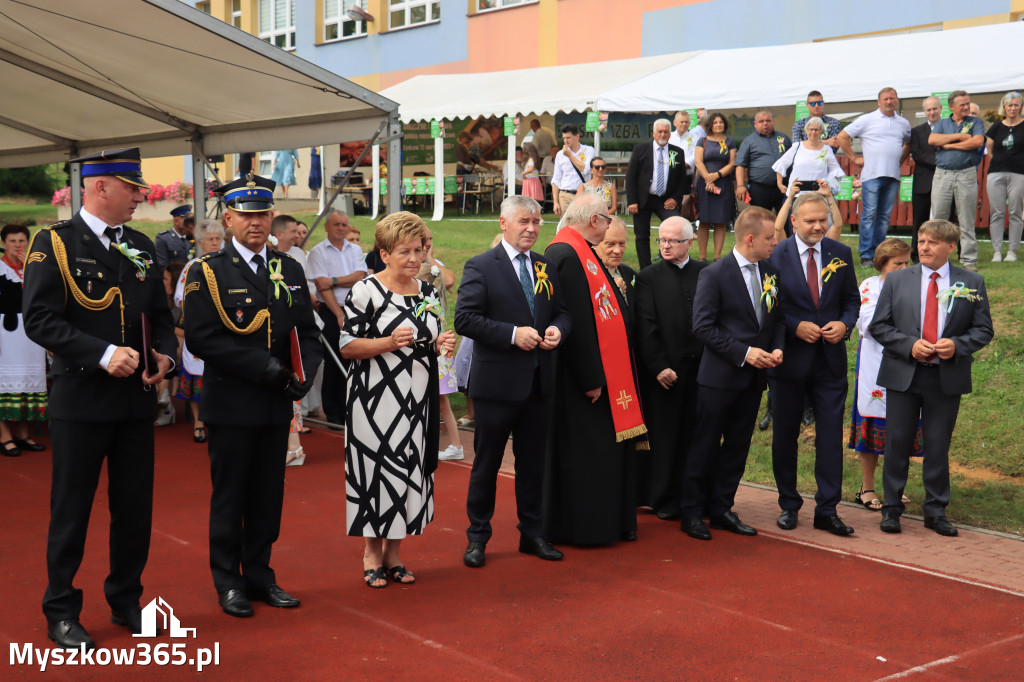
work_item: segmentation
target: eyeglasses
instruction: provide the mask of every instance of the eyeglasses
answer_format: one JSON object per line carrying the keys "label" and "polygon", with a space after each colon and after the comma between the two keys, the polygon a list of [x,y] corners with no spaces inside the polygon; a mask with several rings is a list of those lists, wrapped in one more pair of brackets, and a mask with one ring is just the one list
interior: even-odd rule
{"label": "eyeglasses", "polygon": [[692,242],[692,238],[683,240],[684,239],[677,239],[659,238],[657,241],[660,246],[666,246],[677,245],[689,242]]}
{"label": "eyeglasses", "polygon": [[596,215],[606,220],[610,223],[612,219],[611,217],[605,214],[601,213],[597,213]]}
{"label": "eyeglasses", "polygon": [[818,101],[808,101],[807,104],[809,107],[821,106],[825,103],[822,99]]}
{"label": "eyeglasses", "polygon": [[593,165],[591,166],[592,170],[604,170],[606,167],[606,165]]}

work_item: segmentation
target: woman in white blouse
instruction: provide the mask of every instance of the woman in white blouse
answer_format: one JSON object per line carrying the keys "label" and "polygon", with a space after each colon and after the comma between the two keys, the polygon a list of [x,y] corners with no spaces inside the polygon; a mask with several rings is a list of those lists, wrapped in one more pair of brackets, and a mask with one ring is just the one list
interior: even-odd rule
{"label": "woman in white blouse", "polygon": [[[806,140],[794,145],[771,166],[776,173],[779,190],[784,194],[798,181],[827,180],[834,195],[839,193],[839,179],[845,176],[831,148],[822,142],[825,125],[820,117],[811,117],[805,125]],[[784,183],[784,179],[788,172],[790,179],[789,188]]]}

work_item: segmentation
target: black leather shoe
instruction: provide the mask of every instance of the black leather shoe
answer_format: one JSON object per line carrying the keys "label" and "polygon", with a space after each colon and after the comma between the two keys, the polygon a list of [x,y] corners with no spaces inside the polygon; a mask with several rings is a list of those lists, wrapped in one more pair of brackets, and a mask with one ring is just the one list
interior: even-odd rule
{"label": "black leather shoe", "polygon": [[485,566],[485,543],[470,541],[464,554],[463,561],[466,566],[474,568]]}
{"label": "black leather shoe", "polygon": [[783,509],[777,520],[778,527],[784,530],[792,530],[797,527],[798,512],[797,510],[787,509]]}
{"label": "black leather shoe", "polygon": [[248,597],[253,600],[261,601],[273,607],[280,608],[294,608],[300,606],[301,601],[286,592],[276,584],[271,584],[262,589],[254,589],[248,591]]}
{"label": "black leather shoe", "polygon": [[519,547],[519,552],[534,555],[542,559],[553,561],[561,560],[564,556],[562,552],[552,547],[547,540],[542,537],[531,538],[521,537]]}
{"label": "black leather shoe", "polygon": [[249,600],[241,589],[229,589],[219,594],[219,603],[223,611],[229,615],[240,618],[253,616],[253,611]]}
{"label": "black leather shoe", "polygon": [[766,411],[765,415],[762,418],[758,423],[758,428],[761,432],[766,430],[770,427],[772,420],[772,415],[770,411]]}
{"label": "black leather shoe", "polygon": [[658,511],[654,513],[658,516],[656,517],[662,520],[677,520],[681,519],[680,513],[677,511]]}
{"label": "black leather shoe", "polygon": [[[126,609],[112,609],[111,614],[111,620],[112,624],[125,627],[133,634],[141,634],[142,630],[141,616],[142,616],[141,608],[137,605]],[[155,631],[157,635],[162,634],[162,630],[158,624]]]}
{"label": "black leather shoe", "polygon": [[712,535],[703,522],[703,519],[699,516],[683,516],[681,523],[681,530],[691,537],[700,540],[712,540]]}
{"label": "black leather shoe", "polygon": [[815,515],[813,521],[813,528],[821,530],[825,530],[835,535],[842,536],[848,536],[854,534],[854,529],[844,523],[836,513],[831,515]]}
{"label": "black leather shoe", "polygon": [[95,642],[76,618],[53,622],[48,622],[47,634],[49,639],[59,647],[67,649],[79,649],[84,645],[86,650],[91,650],[95,648]]}
{"label": "black leather shoe", "polygon": [[710,517],[710,527],[713,529],[720,529],[727,530],[740,535],[747,536],[753,536],[757,535],[757,530],[750,526],[743,523],[735,513],[731,511],[727,511],[722,514]]}
{"label": "black leather shoe", "polygon": [[924,527],[933,530],[940,535],[950,537],[958,535],[958,530],[948,520],[945,516],[934,516],[932,517],[925,517],[924,522]]}
{"label": "black leather shoe", "polygon": [[883,532],[890,533],[900,533],[902,529],[901,528],[900,516],[898,513],[891,511],[882,511],[882,520],[880,523],[880,528]]}
{"label": "black leather shoe", "polygon": [[34,452],[41,452],[46,450],[45,446],[34,441],[30,438],[27,439],[13,438],[14,445],[23,452],[29,451]]}

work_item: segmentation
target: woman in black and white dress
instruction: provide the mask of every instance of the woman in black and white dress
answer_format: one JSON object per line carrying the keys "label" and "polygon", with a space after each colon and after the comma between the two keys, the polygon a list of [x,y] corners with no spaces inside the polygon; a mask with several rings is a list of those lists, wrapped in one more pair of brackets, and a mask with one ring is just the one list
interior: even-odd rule
{"label": "woman in black and white dress", "polygon": [[455,350],[455,332],[443,332],[437,294],[432,286],[415,278],[423,260],[427,228],[420,218],[406,211],[391,214],[377,224],[375,239],[386,268],[353,285],[346,300],[341,355],[353,361],[348,375],[346,429],[346,510],[348,535],[365,537],[363,565],[365,582],[372,588],[386,587],[389,579],[401,584],[415,583],[415,576],[405,568],[398,554],[402,538],[422,533],[433,517],[433,473],[437,466],[438,438],[438,354]]}

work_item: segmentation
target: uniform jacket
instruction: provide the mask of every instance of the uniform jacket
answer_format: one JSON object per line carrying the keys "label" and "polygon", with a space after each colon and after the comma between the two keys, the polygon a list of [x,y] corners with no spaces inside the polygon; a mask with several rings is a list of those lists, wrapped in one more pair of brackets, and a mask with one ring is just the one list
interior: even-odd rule
{"label": "uniform jacket", "polygon": [[[291,367],[290,333],[293,326],[298,332],[303,366],[307,379],[313,377],[322,361],[323,354],[302,267],[296,260],[284,253],[268,249],[268,268],[277,258],[283,278],[278,297],[270,279],[261,280],[236,250],[233,240],[229,240],[222,251],[201,258],[189,268],[184,291],[183,312],[186,341],[191,352],[206,362],[200,416],[203,421],[241,426],[286,423],[292,419],[292,400],[282,389],[268,386],[263,381],[264,373],[272,355],[287,367]],[[292,295],[289,303],[285,288]]]}
{"label": "uniform jacket", "polygon": [[[98,365],[109,344],[142,350],[142,313],[149,319],[154,349],[174,359],[177,345],[160,268],[150,261],[142,280],[137,269],[126,257],[106,248],[77,213],[73,218],[39,231],[33,239],[25,264],[24,311],[25,328],[30,339],[54,353],[53,369],[54,383],[49,398],[49,413],[54,418],[78,421],[104,421],[154,418],[156,394],[142,383],[143,362],[132,377],[114,378]],[[122,232],[122,242],[152,262],[154,246],[150,238],[126,225]]]}
{"label": "uniform jacket", "polygon": [[191,259],[190,252],[194,247],[194,243],[188,239],[182,239],[172,228],[158,233],[155,238],[156,256],[156,261],[159,267],[163,268],[170,263],[178,263],[185,264]]}

